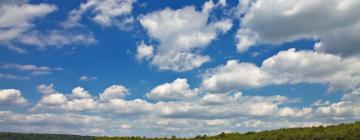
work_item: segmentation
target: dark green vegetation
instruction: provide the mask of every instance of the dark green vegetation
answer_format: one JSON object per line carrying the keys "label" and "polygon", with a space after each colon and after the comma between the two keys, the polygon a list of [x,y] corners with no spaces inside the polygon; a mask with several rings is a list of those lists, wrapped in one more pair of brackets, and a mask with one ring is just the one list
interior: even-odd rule
{"label": "dark green vegetation", "polygon": [[95,140],[95,137],[87,136],[68,135],[58,134],[34,134],[32,133],[28,134],[20,133],[16,133],[0,132],[0,140]]}
{"label": "dark green vegetation", "polygon": [[47,134],[32,134],[10,133],[0,133],[0,140],[140,140],[144,139],[149,140],[162,140],[166,139],[169,140],[173,139],[180,140],[360,140],[360,120],[359,122],[348,124],[343,124],[325,127],[321,126],[317,127],[297,128],[292,128],[282,129],[270,131],[254,132],[240,133],[222,133],[218,135],[214,136],[208,136],[204,135],[200,136],[200,135],[193,138],[176,138],[175,136],[167,138],[156,138],[134,137],[101,137],[79,136],[69,135]]}

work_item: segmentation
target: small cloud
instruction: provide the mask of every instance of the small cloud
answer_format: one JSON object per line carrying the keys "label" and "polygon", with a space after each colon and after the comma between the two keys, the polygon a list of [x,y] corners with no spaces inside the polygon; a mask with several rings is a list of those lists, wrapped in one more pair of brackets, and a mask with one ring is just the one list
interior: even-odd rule
{"label": "small cloud", "polygon": [[60,67],[54,67],[54,68],[46,66],[40,66],[29,64],[21,64],[7,63],[3,63],[5,64],[0,64],[0,68],[7,69],[14,69],[20,72],[28,72],[32,75],[36,76],[41,75],[45,75],[50,74],[55,71],[61,71],[64,69]]}
{"label": "small cloud", "polygon": [[82,76],[78,79],[82,81],[87,81],[96,80],[99,78],[95,76]]}

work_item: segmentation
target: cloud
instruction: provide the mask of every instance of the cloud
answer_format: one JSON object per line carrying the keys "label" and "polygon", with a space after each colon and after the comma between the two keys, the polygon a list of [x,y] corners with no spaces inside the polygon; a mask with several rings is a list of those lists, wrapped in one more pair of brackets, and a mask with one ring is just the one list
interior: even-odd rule
{"label": "cloud", "polygon": [[73,89],[72,88],[72,92],[71,97],[79,99],[82,99],[91,98],[91,97],[90,93],[83,88],[81,87],[77,87]]}
{"label": "cloud", "polygon": [[324,119],[337,120],[347,120],[345,121],[353,120],[357,120],[360,116],[360,89],[357,89],[349,93],[343,95],[341,100],[338,102],[329,103],[323,104],[317,108],[316,112],[317,112],[319,116],[323,117]]}
{"label": "cloud", "polygon": [[4,106],[19,105],[24,105],[28,102],[27,101],[22,95],[20,91],[16,89],[0,89],[0,106]]}
{"label": "cloud", "polygon": [[25,76],[20,76],[12,74],[6,73],[0,73],[0,79],[4,79],[17,80],[26,80],[31,78],[27,76],[23,77]]}
{"label": "cloud", "polygon": [[84,81],[96,80],[99,78],[95,76],[88,76],[84,75],[85,76],[81,76],[79,79],[79,80]]}
{"label": "cloud", "polygon": [[53,68],[45,66],[38,66],[30,64],[23,64],[5,63],[1,64],[0,62],[0,67],[4,69],[14,69],[21,72],[28,72],[32,75],[45,75],[53,73],[51,72],[61,71],[64,69],[60,67],[57,67]]}
{"label": "cloud", "polygon": [[84,115],[68,113],[64,114],[44,113],[17,113],[10,111],[0,111],[0,119],[5,121],[0,122],[1,126],[0,128],[2,131],[6,130],[14,132],[26,132],[49,133],[58,133],[77,134],[81,135],[82,134],[91,134],[89,133],[95,134],[95,133],[99,134],[102,132],[95,131],[92,129],[88,129],[84,130],[85,127],[100,127],[106,119],[102,117],[89,115]]}
{"label": "cloud", "polygon": [[136,56],[137,60],[141,61],[142,60],[148,60],[152,58],[153,57],[154,47],[152,45],[148,45],[143,42],[141,42],[137,47],[137,52]]}
{"label": "cloud", "polygon": [[187,79],[182,79],[178,78],[171,83],[167,83],[157,86],[154,88],[148,93],[146,95],[148,98],[161,101],[174,100],[187,100],[196,98],[196,97],[198,93],[197,89],[194,89],[192,90],[187,82]]}
{"label": "cloud", "polygon": [[355,58],[343,58],[337,55],[328,54],[311,51],[297,51],[293,48],[288,50],[282,51],[275,55],[263,61],[260,67],[250,63],[244,63],[234,60],[230,60],[224,65],[208,70],[203,76],[202,88],[210,92],[218,92],[222,93],[242,89],[263,87],[269,85],[277,85],[303,83],[315,83],[326,84],[330,86],[329,90],[343,89],[344,90],[354,90],[360,83],[359,71],[360,67],[359,59]]}
{"label": "cloud", "polygon": [[47,15],[57,10],[57,7],[54,5],[41,3],[39,4],[30,4],[25,0],[21,1],[0,3],[0,10],[2,13],[0,16],[0,43],[5,46],[12,50],[16,51],[18,53],[27,53],[26,49],[15,46],[19,44],[24,45],[35,46],[39,48],[39,49],[43,49],[49,46],[54,46],[59,48],[65,46],[74,45],[90,45],[96,43],[94,36],[91,32],[86,32],[80,31],[73,29],[72,30],[66,29],[47,29],[47,31],[41,31],[37,29],[35,24],[32,23],[38,19],[43,18]]}
{"label": "cloud", "polygon": [[359,28],[360,22],[358,12],[359,12],[360,2],[355,0],[342,1],[340,0],[318,0],[309,2],[305,0],[291,0],[287,1],[277,0],[273,1],[269,0],[258,0],[256,1],[252,1],[243,8],[241,9],[248,9],[241,19],[241,26],[236,37],[237,39],[237,49],[239,52],[243,52],[251,46],[258,44],[281,44],[286,42],[290,42],[303,39],[311,39],[319,42],[315,49],[320,52],[325,52],[334,54],[338,54],[342,56],[358,56],[359,53],[358,48],[360,33],[356,32]]}
{"label": "cloud", "polygon": [[[38,90],[44,94],[40,101],[30,110],[44,112],[48,111],[77,112],[94,112],[110,114],[117,114],[137,116],[148,115],[162,116],[160,117],[173,118],[206,119],[232,118],[238,116],[269,116],[281,113],[282,108],[278,107],[280,105],[297,101],[280,95],[267,97],[265,96],[245,96],[240,92],[226,95],[224,94],[209,94],[203,95],[197,94],[197,90],[191,90],[188,85],[186,79],[177,79],[173,82],[160,85],[156,87],[147,94],[148,97],[159,101],[152,103],[142,99],[128,100],[122,98],[127,94],[127,90],[125,87],[118,85],[114,85],[106,88],[104,92],[99,94],[99,98],[93,97],[84,89],[80,87],[74,88],[71,94],[66,94],[55,91],[53,85],[39,85]],[[286,113],[287,117],[292,116],[299,116],[303,110],[295,108],[288,108],[288,110],[292,109],[290,113]]]}
{"label": "cloud", "polygon": [[[57,10],[57,8],[55,5],[45,4],[44,3],[38,4],[28,4],[24,1],[18,1],[16,2],[10,2],[0,3],[0,11],[2,11],[2,14],[0,16],[0,43],[6,46],[10,49],[17,51],[19,53],[23,53],[27,52],[25,50],[12,45],[11,42],[26,32],[30,30],[35,26],[31,22],[35,20],[43,17],[50,13],[51,13]],[[13,14],[16,13],[15,15]]]}
{"label": "cloud", "polygon": [[43,95],[41,99],[35,106],[30,109],[30,111],[44,111],[42,112],[51,111],[72,111],[70,112],[77,111],[95,111],[97,108],[97,102],[92,97],[88,91],[81,87],[76,87],[73,89],[71,94],[64,94],[59,92],[54,89],[54,85],[52,84],[47,85],[43,84],[37,87],[39,92],[43,94]]}
{"label": "cloud", "polygon": [[104,90],[100,95],[100,100],[103,101],[108,101],[112,99],[116,99],[125,97],[125,96],[130,93],[128,93],[128,89],[121,85],[113,85],[109,87]]}
{"label": "cloud", "polygon": [[202,88],[209,92],[220,93],[226,93],[233,90],[251,88],[256,88],[261,87],[277,81],[273,81],[271,75],[264,71],[260,68],[253,64],[249,63],[241,63],[235,60],[228,60],[225,65],[219,66],[215,68],[211,69],[204,74],[202,84]]}
{"label": "cloud", "polygon": [[94,22],[98,24],[106,27],[109,26],[116,26],[120,28],[126,28],[125,26],[128,24],[133,22],[133,21],[132,17],[129,17],[133,9],[132,4],[136,1],[132,0],[87,0],[86,2],[82,3],[78,9],[75,9],[70,12],[67,21],[62,24],[66,27],[72,27],[80,25],[79,21],[80,22],[84,14],[88,12],[92,13],[91,14],[91,17]]}
{"label": "cloud", "polygon": [[[0,79],[21,80],[28,80],[34,77],[34,76],[38,76],[47,75],[51,74],[55,72],[61,71],[64,69],[60,67],[36,66],[38,65],[28,64],[24,64],[8,63],[4,63],[0,62],[0,72]],[[3,72],[1,72],[1,71],[5,71]]]}
{"label": "cloud", "polygon": [[55,92],[54,85],[53,84],[45,85],[46,84],[42,84],[38,86],[37,85],[37,90],[41,93],[45,95],[47,95],[52,94],[57,92],[56,90]]}
{"label": "cloud", "polygon": [[[214,134],[219,133],[225,130],[232,131],[249,131],[290,127],[325,125],[355,120],[359,114],[357,106],[360,98],[358,90],[345,94],[339,102],[335,102],[318,106],[290,107],[290,104],[300,102],[301,100],[280,95],[266,96],[245,95],[241,92],[233,92],[226,94],[214,94],[210,93],[196,94],[189,100],[162,100],[151,103],[143,99],[138,99],[130,100],[124,99],[124,94],[109,97],[107,100],[101,100],[101,96],[105,93],[128,93],[120,85],[107,87],[104,91],[97,96],[90,96],[90,93],[81,87],[75,87],[70,94],[65,94],[54,90],[54,85],[38,85],[39,91],[43,93],[43,97],[39,101],[28,113],[16,113],[9,111],[0,111],[0,119],[7,121],[0,122],[0,130],[6,129],[18,132],[31,132],[60,133],[99,135],[118,135],[120,133],[124,135],[168,136],[175,134],[178,136],[193,136],[199,134]],[[166,89],[171,88],[176,91],[190,92],[186,79],[177,79],[172,82],[159,85],[154,88],[163,87]],[[38,130],[42,127],[50,127],[46,130]],[[151,132],[159,132],[155,135]],[[175,92],[167,92],[170,94]],[[15,127],[20,125],[23,127]]]}
{"label": "cloud", "polygon": [[47,47],[51,46],[55,47],[60,48],[64,46],[77,45],[83,45],[88,46],[96,43],[97,42],[94,36],[91,32],[86,32],[67,30],[51,30],[46,32],[32,31],[25,34],[18,39],[18,41],[24,44],[38,47],[40,49],[44,49]]}
{"label": "cloud", "polygon": [[[206,7],[206,3],[202,12],[194,10],[196,7],[190,6],[175,10],[167,8],[144,15],[140,17],[140,24],[146,29],[148,36],[157,40],[160,44],[154,47],[156,48],[152,59],[151,64],[157,67],[161,70],[186,71],[199,67],[210,60],[210,56],[202,55],[200,52],[221,34],[226,33],[232,26],[232,21],[229,19],[208,22],[209,20],[209,11],[212,7]],[[206,8],[210,8],[207,11]]]}

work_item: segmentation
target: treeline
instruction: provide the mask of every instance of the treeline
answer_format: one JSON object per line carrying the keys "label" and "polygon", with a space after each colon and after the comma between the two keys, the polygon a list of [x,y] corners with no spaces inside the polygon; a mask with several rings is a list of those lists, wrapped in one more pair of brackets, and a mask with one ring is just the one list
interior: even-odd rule
{"label": "treeline", "polygon": [[256,132],[238,133],[222,133],[218,135],[214,136],[199,135],[193,138],[176,138],[175,136],[169,137],[156,138],[136,137],[97,137],[83,136],[67,135],[45,134],[32,134],[10,133],[0,133],[0,140],[360,140],[360,121],[355,123],[347,124],[342,124],[324,127],[324,126],[313,127],[299,128],[291,128],[281,129],[269,131]]}
{"label": "treeline", "polygon": [[23,133],[16,133],[0,132],[0,140],[96,140],[96,137],[86,136],[71,135],[59,134],[37,134],[31,133],[27,134]]}

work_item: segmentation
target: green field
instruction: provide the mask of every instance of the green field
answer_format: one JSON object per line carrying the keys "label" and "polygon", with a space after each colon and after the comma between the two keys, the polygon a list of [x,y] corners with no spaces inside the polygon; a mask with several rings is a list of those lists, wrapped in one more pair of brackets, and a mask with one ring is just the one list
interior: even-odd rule
{"label": "green field", "polygon": [[12,133],[8,133],[4,132],[0,133],[0,140],[139,140],[143,139],[150,140],[175,139],[180,140],[243,140],[360,140],[360,121],[355,123],[347,124],[342,124],[330,126],[323,127],[323,126],[316,127],[298,128],[293,128],[281,129],[269,131],[256,132],[238,133],[222,133],[218,135],[214,136],[199,135],[193,138],[177,138],[174,136],[166,138],[156,138],[134,137],[98,137],[84,136],[70,135],[48,134],[34,134]]}

